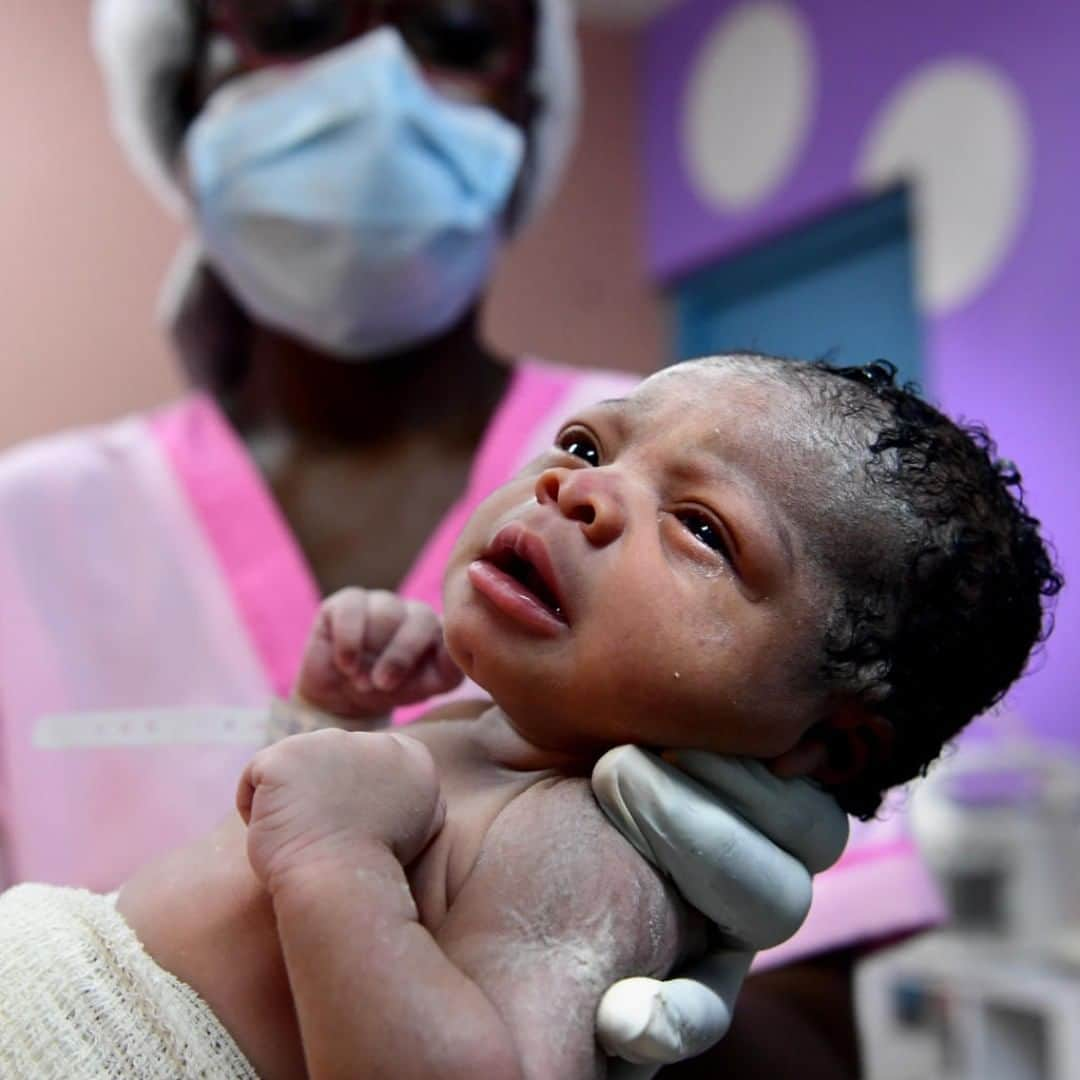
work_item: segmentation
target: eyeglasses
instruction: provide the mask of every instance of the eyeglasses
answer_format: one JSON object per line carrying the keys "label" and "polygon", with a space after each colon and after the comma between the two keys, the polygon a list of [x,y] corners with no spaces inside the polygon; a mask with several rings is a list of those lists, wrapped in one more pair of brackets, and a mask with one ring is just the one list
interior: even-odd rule
{"label": "eyeglasses", "polygon": [[522,74],[531,62],[533,27],[533,5],[527,0],[201,0],[201,13],[207,26],[231,38],[245,62],[256,67],[303,58],[328,50],[380,25],[393,25],[422,65],[475,77],[486,82],[500,83]]}

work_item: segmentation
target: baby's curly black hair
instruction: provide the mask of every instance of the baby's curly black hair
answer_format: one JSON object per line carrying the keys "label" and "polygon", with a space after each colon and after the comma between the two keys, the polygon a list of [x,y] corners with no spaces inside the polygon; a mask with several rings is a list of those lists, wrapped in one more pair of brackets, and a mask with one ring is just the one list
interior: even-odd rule
{"label": "baby's curly black hair", "polygon": [[864,485],[882,507],[895,509],[888,523],[899,531],[893,558],[867,560],[839,575],[837,596],[827,628],[822,669],[830,686],[855,695],[872,713],[888,721],[894,738],[856,778],[833,788],[842,808],[864,819],[878,811],[885,790],[923,773],[945,744],[971,720],[998,702],[1024,669],[1034,647],[1048,636],[1052,623],[1048,602],[1064,583],[1024,501],[1020,475],[1012,463],[997,458],[995,445],[983,427],[957,424],[922,399],[913,385],[897,385],[895,366],[883,360],[861,367],[838,367],[821,361],[808,364],[783,363],[783,381],[799,385],[830,411],[847,445],[865,450]]}

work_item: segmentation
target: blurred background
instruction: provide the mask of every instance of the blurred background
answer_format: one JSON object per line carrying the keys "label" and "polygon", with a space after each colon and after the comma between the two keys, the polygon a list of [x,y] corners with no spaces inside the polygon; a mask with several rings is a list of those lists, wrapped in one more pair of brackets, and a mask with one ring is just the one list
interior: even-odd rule
{"label": "blurred background", "polygon": [[[1045,523],[1067,577],[1080,565],[1080,440],[1076,297],[1080,283],[1080,148],[1075,110],[1080,94],[1080,7],[1046,0],[860,3],[853,0],[580,0],[586,101],[583,130],[569,174],[553,206],[508,255],[486,314],[493,342],[507,352],[644,372],[690,355],[741,347],[858,362],[887,356],[948,412],[987,424],[1004,455],[1021,463],[1032,509]],[[0,44],[0,297],[0,447],[59,428],[107,419],[173,398],[183,385],[154,314],[161,281],[181,233],[130,172],[108,130],[102,88],[89,51],[87,4],[78,0],[11,0]],[[1005,705],[1012,730],[1046,744],[1080,749],[1077,707],[1080,605],[1075,584],[1059,600],[1054,638]],[[1010,1062],[1002,1077],[1057,1076],[1058,1061],[1024,1018],[1007,1015],[1005,1046],[1043,1047]],[[893,1076],[954,1075],[940,1063]],[[916,993],[909,1016],[931,1016]],[[939,1008],[926,1023],[947,1027]]]}
{"label": "blurred background", "polygon": [[[987,423],[1002,451],[1022,464],[1031,504],[1057,545],[1066,573],[1080,561],[1080,500],[1072,473],[1080,457],[1075,305],[1080,254],[1080,149],[1073,106],[1080,92],[1080,10],[1056,2],[863,5],[843,0],[581,0],[586,102],[582,139],[555,205],[507,256],[486,314],[491,337],[505,351],[644,372],[689,355],[740,346],[859,362],[887,356],[948,410]],[[0,187],[0,447],[65,426],[103,420],[174,397],[182,383],[155,319],[156,296],[181,232],[131,174],[107,128],[102,87],[89,52],[86,3],[15,1],[0,42],[0,130],[4,138]],[[1013,694],[1013,709],[1044,733],[1073,738],[1080,605],[1066,589],[1040,671]]]}

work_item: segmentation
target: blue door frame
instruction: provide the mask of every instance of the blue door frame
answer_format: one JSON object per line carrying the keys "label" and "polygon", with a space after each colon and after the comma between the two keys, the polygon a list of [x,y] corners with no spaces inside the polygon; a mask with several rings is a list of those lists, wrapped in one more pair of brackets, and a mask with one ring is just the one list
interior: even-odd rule
{"label": "blue door frame", "polygon": [[919,381],[923,369],[914,282],[914,257],[907,190],[902,188],[845,208],[695,272],[676,282],[672,290],[675,307],[677,359],[744,350],[853,365],[884,357],[897,365],[902,379]]}

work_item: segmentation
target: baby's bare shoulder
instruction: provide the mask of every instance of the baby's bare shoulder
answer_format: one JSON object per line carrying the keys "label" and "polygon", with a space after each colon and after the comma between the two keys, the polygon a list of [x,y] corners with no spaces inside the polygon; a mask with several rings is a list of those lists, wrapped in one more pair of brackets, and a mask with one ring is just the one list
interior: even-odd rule
{"label": "baby's bare shoulder", "polygon": [[522,937],[541,943],[587,949],[606,980],[632,975],[666,975],[684,950],[687,930],[684,908],[674,891],[608,821],[592,795],[587,779],[562,778],[540,781],[512,800],[495,819],[482,844],[477,869],[496,882],[504,902],[510,902],[520,915]]}
{"label": "baby's bare shoulder", "polygon": [[688,922],[675,893],[604,818],[585,779],[544,779],[508,801],[487,830],[474,866],[436,936],[449,957],[486,992],[510,1026],[527,1066],[526,1077],[587,1077],[603,1075],[603,1058],[594,1038],[594,1016],[603,992],[618,979],[634,975],[665,976],[680,957],[688,937]]}

